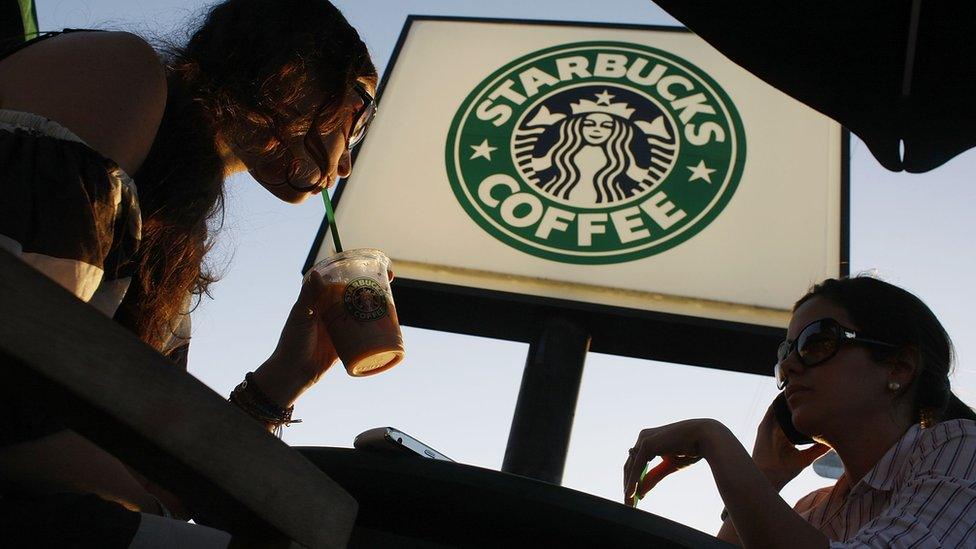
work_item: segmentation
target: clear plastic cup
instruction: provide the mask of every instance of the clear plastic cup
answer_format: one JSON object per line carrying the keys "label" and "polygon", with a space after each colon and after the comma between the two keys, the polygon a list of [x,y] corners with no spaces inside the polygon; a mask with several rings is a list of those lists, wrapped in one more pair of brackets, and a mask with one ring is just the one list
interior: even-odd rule
{"label": "clear plastic cup", "polygon": [[316,264],[311,268],[322,276],[327,287],[318,307],[336,350],[349,375],[358,377],[376,374],[393,367],[404,358],[403,342],[388,277],[390,260],[381,250],[363,248],[343,251]]}

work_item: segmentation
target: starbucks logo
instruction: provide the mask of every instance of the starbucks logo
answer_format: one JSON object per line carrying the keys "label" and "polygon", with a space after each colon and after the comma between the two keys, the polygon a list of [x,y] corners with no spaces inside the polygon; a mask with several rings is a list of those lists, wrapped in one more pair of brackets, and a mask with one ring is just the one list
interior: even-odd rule
{"label": "starbucks logo", "polygon": [[526,253],[560,262],[591,264],[617,263],[648,257],[681,244],[707,227],[730,201],[739,182],[746,156],[742,122],[728,96],[708,75],[686,61],[660,50],[635,44],[590,42],[563,45],[531,54],[500,68],[472,91],[455,114],[447,140],[446,165],[453,191],[468,215],[492,236]]}
{"label": "starbucks logo", "polygon": [[387,315],[387,302],[386,295],[382,287],[373,278],[359,278],[351,281],[346,287],[343,298],[346,309],[356,319],[362,321],[377,320]]}

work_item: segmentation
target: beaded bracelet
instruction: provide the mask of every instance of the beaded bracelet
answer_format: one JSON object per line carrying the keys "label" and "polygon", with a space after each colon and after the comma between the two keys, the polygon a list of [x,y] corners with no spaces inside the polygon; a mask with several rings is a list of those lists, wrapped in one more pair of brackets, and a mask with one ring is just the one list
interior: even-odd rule
{"label": "beaded bracelet", "polygon": [[292,419],[294,406],[283,408],[277,404],[257,387],[253,379],[253,372],[248,372],[244,380],[232,391],[229,400],[254,418],[268,425],[274,434],[280,438],[282,433],[282,426],[289,426],[294,423],[301,423],[302,419]]}

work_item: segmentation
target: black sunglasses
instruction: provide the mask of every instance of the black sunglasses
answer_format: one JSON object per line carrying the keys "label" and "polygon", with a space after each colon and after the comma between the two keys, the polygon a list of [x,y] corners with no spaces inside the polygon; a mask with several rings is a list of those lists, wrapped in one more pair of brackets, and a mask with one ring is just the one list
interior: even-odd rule
{"label": "black sunglasses", "polygon": [[894,348],[898,346],[889,343],[871,339],[859,337],[854,330],[844,327],[831,317],[811,322],[802,329],[795,340],[785,340],[779,346],[777,352],[777,362],[773,369],[778,389],[783,389],[788,381],[782,365],[792,352],[796,349],[799,362],[806,367],[816,366],[834,357],[844,343],[857,343]]}

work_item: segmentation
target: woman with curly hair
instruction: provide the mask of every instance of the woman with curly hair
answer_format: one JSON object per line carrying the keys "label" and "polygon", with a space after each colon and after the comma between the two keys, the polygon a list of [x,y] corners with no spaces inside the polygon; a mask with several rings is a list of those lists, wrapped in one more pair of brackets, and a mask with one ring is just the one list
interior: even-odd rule
{"label": "woman with curly hair", "polygon": [[[229,175],[246,170],[266,189],[284,202],[297,203],[326,190],[351,170],[350,151],[362,138],[375,111],[376,72],[362,40],[337,9],[325,0],[228,0],[213,7],[185,45],[157,53],[145,41],[128,33],[75,31],[48,34],[0,57],[0,248],[19,257],[119,323],[185,369],[189,339],[189,310],[216,279],[203,263],[223,208],[224,181]],[[37,404],[18,394],[17,388],[0,384],[0,537],[6,544],[127,546],[153,528],[168,530],[180,545],[221,546],[227,542],[225,533],[172,520],[155,523],[152,515],[190,517],[177,498],[146,480],[113,456],[62,425]],[[274,352],[233,392],[232,401],[273,431],[289,423],[294,401],[338,359],[315,306],[325,284],[314,275],[303,285]]]}
{"label": "woman with curly hair", "polygon": [[[844,548],[881,547],[974,547],[976,515],[976,414],[952,393],[948,376],[953,356],[951,340],[934,314],[920,299],[905,290],[870,277],[822,281],[795,304],[786,339],[779,347],[775,373],[779,388],[784,390],[794,427],[817,442],[804,450],[792,445],[777,422],[772,406],[761,423],[751,458],[727,428],[711,419],[694,419],[642,431],[624,466],[624,497],[642,496],[662,478],[702,458],[709,464],[727,510],[719,538],[745,547]],[[839,455],[845,470],[834,486],[814,491],[791,508],[777,493],[812,461],[832,448]],[[641,478],[642,469],[657,455],[663,461]]]}

